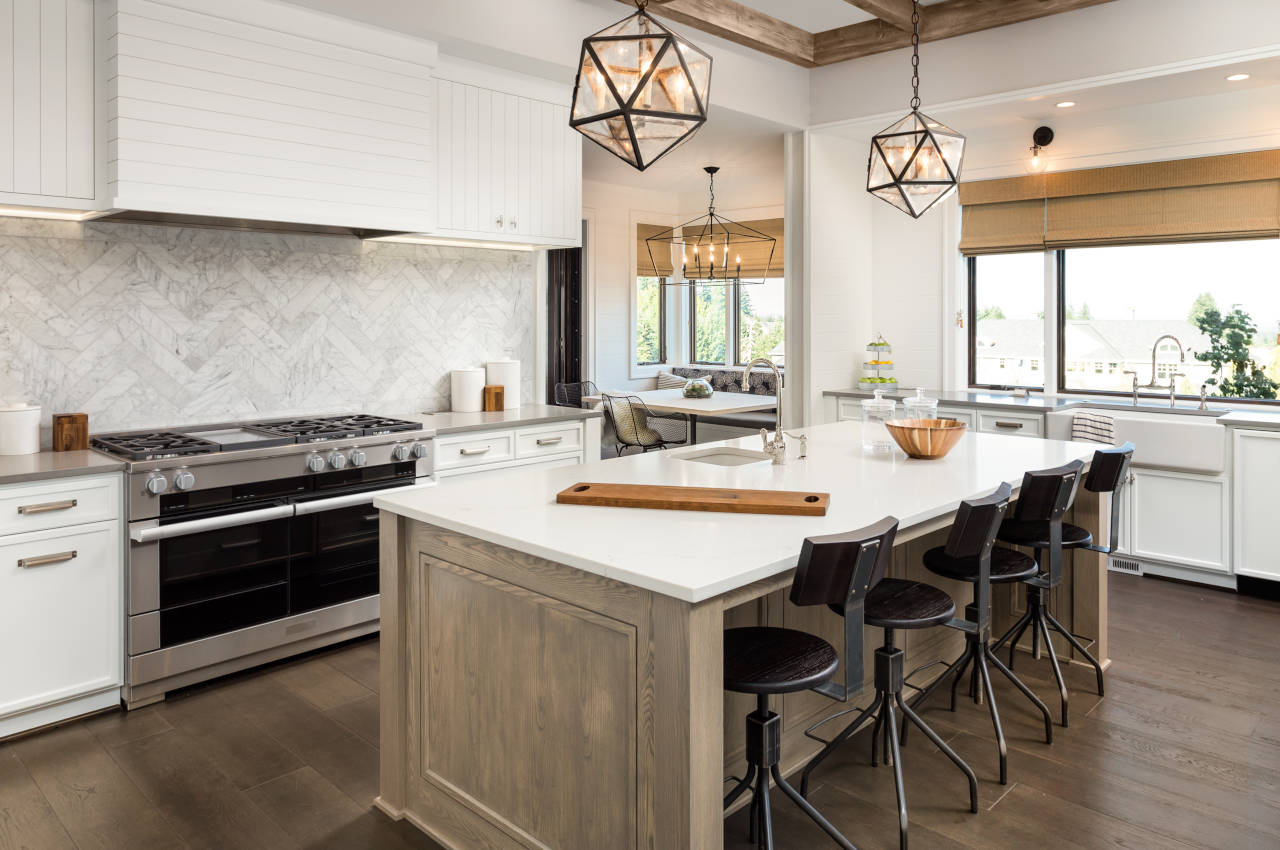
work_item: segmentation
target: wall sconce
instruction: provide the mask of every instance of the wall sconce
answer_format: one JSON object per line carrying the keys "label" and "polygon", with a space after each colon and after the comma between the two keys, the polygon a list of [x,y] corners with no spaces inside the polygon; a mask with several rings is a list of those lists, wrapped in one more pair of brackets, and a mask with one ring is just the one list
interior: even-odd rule
{"label": "wall sconce", "polygon": [[1033,144],[1030,149],[1031,155],[1027,163],[1027,172],[1033,174],[1045,173],[1048,166],[1048,161],[1043,149],[1053,142],[1054,132],[1049,126],[1039,126],[1033,133]]}

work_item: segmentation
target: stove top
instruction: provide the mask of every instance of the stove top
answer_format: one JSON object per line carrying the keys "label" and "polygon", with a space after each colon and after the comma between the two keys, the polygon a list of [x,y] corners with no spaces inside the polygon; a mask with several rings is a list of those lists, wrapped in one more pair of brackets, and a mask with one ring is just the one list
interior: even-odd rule
{"label": "stove top", "polygon": [[198,437],[171,431],[142,431],[136,432],[96,435],[90,442],[94,448],[134,461],[151,460],[217,452],[222,448],[218,444]]}
{"label": "stove top", "polygon": [[92,447],[130,461],[148,461],[199,454],[222,453],[300,443],[310,443],[421,430],[424,426],[419,422],[365,414],[348,414],[336,416],[283,419],[153,431],[120,432],[95,435],[91,441]]}

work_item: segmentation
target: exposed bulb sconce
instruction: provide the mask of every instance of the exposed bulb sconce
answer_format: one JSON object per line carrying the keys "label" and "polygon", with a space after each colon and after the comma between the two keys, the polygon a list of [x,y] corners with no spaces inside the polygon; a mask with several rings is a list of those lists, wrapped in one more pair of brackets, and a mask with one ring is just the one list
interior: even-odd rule
{"label": "exposed bulb sconce", "polygon": [[1033,144],[1030,149],[1031,155],[1027,165],[1028,172],[1034,174],[1044,173],[1048,166],[1048,159],[1042,150],[1053,142],[1054,132],[1049,126],[1039,126],[1033,133]]}

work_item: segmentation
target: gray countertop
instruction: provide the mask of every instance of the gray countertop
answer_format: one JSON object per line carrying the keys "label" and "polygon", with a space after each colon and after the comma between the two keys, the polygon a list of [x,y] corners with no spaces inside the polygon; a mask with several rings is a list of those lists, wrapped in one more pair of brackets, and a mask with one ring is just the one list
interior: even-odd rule
{"label": "gray countertop", "polygon": [[125,463],[93,450],[81,451],[59,452],[46,451],[33,454],[0,456],[0,485],[73,476],[119,471],[124,469]]}
{"label": "gray countertop", "polygon": [[517,409],[486,412],[443,412],[431,414],[419,414],[410,418],[420,420],[428,431],[440,436],[457,433],[506,427],[526,426],[552,422],[577,421],[602,417],[600,411],[538,404],[526,404]]}

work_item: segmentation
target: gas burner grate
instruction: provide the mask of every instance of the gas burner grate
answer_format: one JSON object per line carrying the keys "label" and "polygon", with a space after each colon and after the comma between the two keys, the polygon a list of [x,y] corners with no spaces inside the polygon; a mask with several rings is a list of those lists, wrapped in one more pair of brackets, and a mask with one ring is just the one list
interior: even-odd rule
{"label": "gas burner grate", "polygon": [[366,414],[355,414],[350,416],[328,417],[321,421],[339,423],[344,427],[359,428],[365,436],[374,436],[398,432],[422,430],[423,426],[420,422],[392,418]]}
{"label": "gas burner grate", "polygon": [[362,436],[364,432],[361,428],[348,426],[342,417],[334,420],[321,418],[307,418],[250,423],[249,427],[264,429],[282,435],[292,437],[299,443],[305,443],[352,438]]}
{"label": "gas burner grate", "polygon": [[144,461],[218,452],[221,448],[218,444],[197,437],[170,431],[134,432],[95,435],[91,440],[91,446],[131,461]]}

